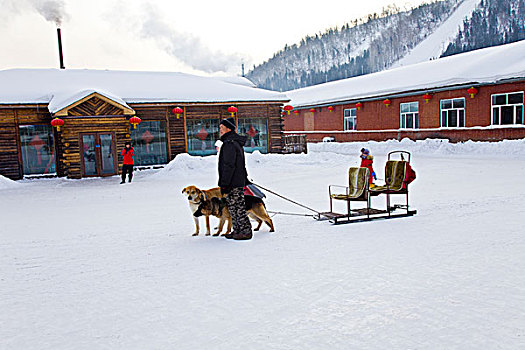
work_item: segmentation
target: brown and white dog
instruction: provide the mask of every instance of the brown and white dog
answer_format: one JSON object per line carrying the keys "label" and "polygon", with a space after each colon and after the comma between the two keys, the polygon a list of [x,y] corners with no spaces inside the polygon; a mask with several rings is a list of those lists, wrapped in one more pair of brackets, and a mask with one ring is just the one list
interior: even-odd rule
{"label": "brown and white dog", "polygon": [[[213,236],[218,236],[222,230],[225,222],[228,222],[226,234],[231,232],[232,224],[232,219],[226,204],[225,198],[211,197],[213,198],[202,201],[198,208],[194,213],[194,217],[198,217],[204,215],[207,217],[212,215],[220,219],[219,225],[217,231]],[[266,210],[264,203],[261,198],[253,196],[245,195],[245,200],[246,210],[249,217],[254,220],[257,221],[258,225],[254,230],[255,232],[259,230],[264,221],[270,228],[270,232],[274,232],[274,228],[273,223]]]}
{"label": "brown and white dog", "polygon": [[[212,188],[207,190],[202,190],[194,186],[187,186],[182,190],[182,194],[187,196],[189,206],[193,215],[197,211],[199,207],[203,202],[211,200],[213,198],[223,198],[219,187]],[[192,215],[194,220],[195,226],[196,227],[193,236],[197,236],[200,230],[199,225],[198,217]],[[211,214],[208,215],[204,214],[206,223],[206,235],[210,235],[210,226],[209,217]]]}

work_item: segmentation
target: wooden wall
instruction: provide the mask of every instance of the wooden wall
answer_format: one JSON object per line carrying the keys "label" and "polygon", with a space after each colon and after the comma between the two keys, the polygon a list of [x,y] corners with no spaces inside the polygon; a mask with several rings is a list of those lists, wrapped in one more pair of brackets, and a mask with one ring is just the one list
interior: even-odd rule
{"label": "wooden wall", "polygon": [[19,127],[23,125],[49,125],[51,118],[46,106],[36,106],[33,108],[29,107],[13,108],[0,108],[0,174],[14,180],[23,178],[22,156],[21,151]]}
{"label": "wooden wall", "polygon": [[170,115],[170,111],[177,106],[170,107],[168,106],[151,106],[147,107],[139,105],[134,105],[130,106],[135,110],[137,116],[145,121],[150,120],[160,120],[166,122],[166,129],[168,133],[166,140],[167,140],[167,147],[168,161],[173,159],[178,154],[186,152],[185,132],[184,125],[184,118],[182,114],[178,120],[174,115]]}
{"label": "wooden wall", "polygon": [[104,132],[109,133],[113,132],[115,135],[116,155],[118,155],[118,171],[121,172],[122,161],[119,151],[123,149],[126,141],[130,141],[129,129],[130,125],[127,118],[123,115],[119,116],[104,116],[82,117],[62,117],[65,123],[60,132],[56,133],[57,135],[56,141],[59,151],[57,159],[59,163],[63,163],[64,171],[63,175],[72,178],[82,178],[81,142],[81,133],[93,133]]}
{"label": "wooden wall", "polygon": [[284,128],[284,124],[283,119],[281,115],[281,105],[267,105],[267,111],[270,143],[269,144],[269,153],[280,153],[283,151],[284,143],[284,136],[283,132]]}
{"label": "wooden wall", "polygon": [[[71,178],[82,178],[81,143],[81,133],[114,132],[119,168],[120,173],[122,160],[120,152],[126,141],[130,141],[128,116],[124,116],[112,106],[101,102],[96,99],[91,99],[73,108],[68,111],[68,116],[61,117],[65,123],[60,132],[54,130],[55,148],[57,171],[58,176],[67,176]],[[157,105],[153,104],[147,105],[136,104],[131,106],[135,111],[137,116],[143,120],[162,120],[166,122],[168,160],[172,160],[178,154],[187,152],[186,129],[186,119],[223,119],[231,116],[226,109],[233,104],[191,104]],[[19,179],[23,177],[22,161],[19,130],[19,125],[49,125],[52,118],[45,105],[33,108],[22,108],[10,107],[0,108],[0,174],[13,179]],[[234,104],[238,109],[236,118],[266,118],[268,122],[269,153],[281,153],[283,146],[283,122],[281,114],[282,104],[274,103]],[[184,109],[184,114],[178,119],[170,112],[173,108],[178,106]],[[87,116],[82,114],[92,113],[92,114],[109,112],[119,115],[103,115]]]}
{"label": "wooden wall", "polygon": [[11,179],[20,179],[22,176],[22,170],[20,164],[18,143],[19,141],[17,120],[16,119],[16,112],[13,110],[4,110],[0,109],[0,174]]}
{"label": "wooden wall", "polygon": [[[233,104],[175,104],[170,106],[129,104],[136,111],[136,115],[143,120],[166,120],[166,127],[169,131],[168,140],[168,157],[170,161],[178,154],[187,152],[186,127],[186,119],[224,119],[231,116],[227,109]],[[261,103],[259,104],[234,104],[238,109],[236,116],[238,118],[268,118],[269,152],[274,153],[281,153],[283,145],[283,123],[281,115],[281,104],[276,104]],[[184,112],[178,119],[170,111],[177,106],[183,108]]]}
{"label": "wooden wall", "polygon": [[108,103],[97,97],[94,97],[68,110],[68,115],[73,116],[85,116],[118,115],[124,115],[123,110],[115,106]]}

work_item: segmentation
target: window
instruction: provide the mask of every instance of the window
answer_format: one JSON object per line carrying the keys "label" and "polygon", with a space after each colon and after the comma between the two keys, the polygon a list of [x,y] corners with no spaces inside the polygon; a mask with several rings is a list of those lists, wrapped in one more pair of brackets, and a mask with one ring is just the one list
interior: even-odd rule
{"label": "window", "polygon": [[20,126],[20,136],[22,156],[24,175],[37,174],[47,174],[56,172],[56,167],[54,151],[54,140],[52,126],[48,125],[30,125],[26,126]]}
{"label": "window", "polygon": [[418,102],[411,102],[409,103],[400,103],[400,128],[405,129],[405,128],[410,129],[419,129],[419,106]]}
{"label": "window", "polygon": [[465,126],[465,98],[458,98],[456,99],[448,99],[440,101],[441,119],[441,127],[447,127],[452,128]]}
{"label": "window", "polygon": [[134,165],[146,165],[167,164],[167,158],[166,124],[165,121],[142,121],[137,127],[136,129],[131,129],[131,137],[134,150]]}
{"label": "window", "polygon": [[350,130],[356,130],[357,118],[357,110],[356,108],[352,108],[350,109],[344,109],[344,129],[345,131]]}
{"label": "window", "polygon": [[219,119],[187,119],[187,133],[188,153],[192,155],[201,155],[199,156],[216,154],[216,149],[215,142],[220,138],[219,133]]}
{"label": "window", "polygon": [[244,150],[250,153],[257,150],[263,153],[268,153],[268,142],[267,123],[265,118],[239,118],[238,121],[238,133],[247,137],[247,140],[244,146]]}
{"label": "window", "polygon": [[495,94],[491,96],[492,112],[492,125],[511,125],[515,124],[519,125],[523,124],[523,110],[524,92],[517,92],[515,93]]}

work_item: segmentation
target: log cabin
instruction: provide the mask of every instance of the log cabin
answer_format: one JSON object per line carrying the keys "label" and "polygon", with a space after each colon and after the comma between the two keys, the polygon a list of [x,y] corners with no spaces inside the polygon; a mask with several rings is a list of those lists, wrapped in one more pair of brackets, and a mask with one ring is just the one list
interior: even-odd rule
{"label": "log cabin", "polygon": [[135,166],[154,166],[168,163],[178,154],[207,155],[216,154],[215,142],[219,137],[219,121],[233,115],[236,119],[239,133],[246,135],[248,139],[244,149],[248,152],[278,153],[282,150],[283,134],[282,105],[289,100],[284,94],[256,88],[250,81],[241,77],[204,77],[181,73],[56,69],[12,69],[0,71],[0,175],[13,179],[20,179],[26,176],[65,176],[76,179],[87,177],[112,176],[121,171],[121,151],[127,141],[133,142]]}

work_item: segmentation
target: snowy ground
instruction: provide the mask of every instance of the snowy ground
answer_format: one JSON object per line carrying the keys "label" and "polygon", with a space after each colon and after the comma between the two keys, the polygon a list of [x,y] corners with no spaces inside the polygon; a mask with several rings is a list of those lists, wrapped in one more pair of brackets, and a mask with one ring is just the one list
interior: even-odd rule
{"label": "snowy ground", "polygon": [[[137,172],[133,184],[119,185],[118,177],[80,180],[54,179],[26,180],[15,183],[0,177],[0,349],[514,349],[525,348],[525,244],[523,227],[525,188],[525,140],[512,142],[451,144],[441,141],[368,143],[375,157],[375,170],[382,178],[386,152],[392,149],[410,149],[417,178],[412,187],[411,201],[418,210],[416,217],[385,221],[336,226],[299,216],[274,216],[276,233],[269,233],[266,227],[250,241],[232,241],[217,237],[191,237],[194,224],[181,189],[188,184],[211,188],[216,183],[216,158],[180,156],[164,170]],[[322,211],[328,208],[327,184],[345,184],[347,168],[358,164],[358,151],[364,144],[311,144],[309,155],[248,155],[248,169],[255,182]],[[305,212],[269,194],[266,206],[271,210]]]}

